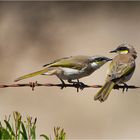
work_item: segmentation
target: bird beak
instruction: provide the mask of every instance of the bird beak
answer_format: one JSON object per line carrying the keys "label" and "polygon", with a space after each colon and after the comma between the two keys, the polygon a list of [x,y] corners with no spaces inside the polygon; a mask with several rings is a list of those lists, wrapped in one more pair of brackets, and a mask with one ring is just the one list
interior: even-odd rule
{"label": "bird beak", "polygon": [[112,50],[114,51],[110,51],[109,53],[114,53],[118,51],[116,50]]}

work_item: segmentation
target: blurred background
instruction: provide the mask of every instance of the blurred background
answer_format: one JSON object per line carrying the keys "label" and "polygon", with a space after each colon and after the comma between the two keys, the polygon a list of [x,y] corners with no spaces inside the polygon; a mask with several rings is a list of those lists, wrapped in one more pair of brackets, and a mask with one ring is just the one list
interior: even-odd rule
{"label": "blurred background", "polygon": [[[43,65],[61,57],[76,55],[95,55],[99,54],[114,58],[115,54],[109,54],[109,51],[112,50],[122,43],[129,43],[135,46],[139,56],[140,48],[140,2],[0,2],[0,62],[1,66],[0,71],[0,84],[9,84],[13,83],[14,79],[22,75],[41,69]],[[0,89],[0,119],[2,120],[5,115],[9,115],[14,111],[18,111],[24,115],[22,116],[31,115],[38,118],[37,128],[38,136],[42,133],[52,134],[54,126],[59,126],[65,129],[67,133],[67,138],[72,139],[140,139],[140,98],[139,89],[131,89],[126,93],[123,94],[121,91],[112,91],[112,93],[106,102],[102,103],[93,100],[93,98],[98,89],[85,89],[77,93],[75,88],[67,88],[63,90],[57,87],[36,87],[34,92],[28,87],[24,87],[20,88],[10,88]],[[80,80],[90,85],[95,84],[103,84],[106,76],[106,72],[109,62],[89,77]],[[20,83],[27,83],[31,81],[38,81],[38,83],[59,83],[60,81],[55,77],[39,76],[19,82]],[[137,61],[136,59],[137,67],[132,79],[127,83],[133,85],[140,86],[140,80],[139,73],[140,59],[138,55]]]}

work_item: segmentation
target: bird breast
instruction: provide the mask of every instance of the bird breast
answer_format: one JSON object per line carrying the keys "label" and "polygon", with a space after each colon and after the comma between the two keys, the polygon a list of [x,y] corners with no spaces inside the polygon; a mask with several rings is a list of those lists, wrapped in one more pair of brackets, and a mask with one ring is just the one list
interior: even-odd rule
{"label": "bird breast", "polygon": [[65,73],[63,74],[70,75],[75,74],[79,74],[80,71],[76,69],[70,68],[61,68],[61,70]]}

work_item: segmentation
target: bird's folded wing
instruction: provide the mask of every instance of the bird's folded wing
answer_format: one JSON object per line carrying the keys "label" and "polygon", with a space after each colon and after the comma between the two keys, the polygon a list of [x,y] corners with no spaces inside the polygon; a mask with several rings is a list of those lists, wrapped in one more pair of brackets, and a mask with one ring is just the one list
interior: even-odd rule
{"label": "bird's folded wing", "polygon": [[119,64],[113,65],[111,70],[108,74],[108,78],[112,80],[114,79],[121,78],[121,77],[129,75],[130,73],[134,71],[135,67],[135,65],[131,65],[128,63],[129,64],[125,63],[126,64],[121,63]]}
{"label": "bird's folded wing", "polygon": [[75,60],[68,58],[70,59],[62,59],[54,62],[47,65],[46,66],[50,68],[51,67],[60,67],[71,68],[75,69],[80,70],[86,67],[87,65],[87,63],[81,60]]}

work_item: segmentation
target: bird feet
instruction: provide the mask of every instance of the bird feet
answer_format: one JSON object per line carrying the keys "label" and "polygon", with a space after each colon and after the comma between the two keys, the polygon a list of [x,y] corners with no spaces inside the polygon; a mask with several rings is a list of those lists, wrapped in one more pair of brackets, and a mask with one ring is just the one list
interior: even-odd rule
{"label": "bird feet", "polygon": [[[78,93],[80,88],[81,91],[82,90],[87,86],[87,84],[86,86],[83,82],[79,82],[78,78],[77,81],[77,82],[70,80],[68,80],[69,83],[73,83],[72,84],[77,90]],[[65,82],[61,79],[60,79],[62,84],[58,86],[62,87],[60,88],[62,89],[67,87],[69,85],[65,84]]]}
{"label": "bird feet", "polygon": [[129,86],[125,83],[123,83],[123,86],[121,86],[117,84],[114,86],[114,89],[120,90],[118,89],[122,88],[122,92],[124,93],[126,91],[127,92],[129,88]]}
{"label": "bird feet", "polygon": [[124,85],[122,92],[124,93],[125,89],[127,93],[129,86],[125,83],[123,83]]}
{"label": "bird feet", "polygon": [[80,88],[81,91],[82,90],[87,86],[82,82],[79,82],[79,80],[77,78],[77,82],[71,81],[73,80],[68,80],[68,82],[73,84],[73,85],[77,90],[78,93]]}
{"label": "bird feet", "polygon": [[74,82],[73,84],[76,89],[77,87],[77,92],[79,92],[79,89],[82,90],[84,89],[86,85],[82,82]]}
{"label": "bird feet", "polygon": [[66,88],[66,86],[65,82],[62,82],[61,86],[59,87],[62,89]]}

